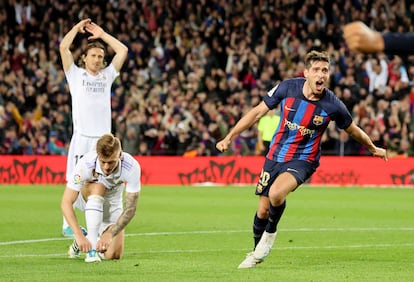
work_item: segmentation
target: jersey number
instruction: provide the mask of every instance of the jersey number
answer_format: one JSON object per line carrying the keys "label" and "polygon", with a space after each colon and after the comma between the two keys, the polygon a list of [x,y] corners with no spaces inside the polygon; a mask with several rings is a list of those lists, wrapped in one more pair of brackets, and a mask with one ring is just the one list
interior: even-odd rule
{"label": "jersey number", "polygon": [[267,187],[269,183],[270,177],[270,173],[262,170],[260,175],[259,184],[262,186]]}
{"label": "jersey number", "polygon": [[75,155],[75,166],[77,164],[79,160],[84,156],[82,155]]}

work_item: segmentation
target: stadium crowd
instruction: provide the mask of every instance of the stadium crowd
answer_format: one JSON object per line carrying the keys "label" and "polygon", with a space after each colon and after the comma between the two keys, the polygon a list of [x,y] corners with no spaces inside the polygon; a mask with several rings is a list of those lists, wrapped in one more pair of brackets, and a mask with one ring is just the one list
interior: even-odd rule
{"label": "stadium crowd", "polygon": [[[414,156],[414,56],[365,55],[348,51],[342,37],[341,27],[350,21],[361,20],[380,31],[414,31],[414,2],[401,0],[358,0],[320,1],[271,0],[267,1],[227,0],[113,1],[55,0],[7,0],[1,2],[0,9],[0,154],[66,154],[72,131],[70,97],[59,55],[59,43],[65,33],[80,19],[89,17],[123,42],[129,49],[129,57],[113,87],[112,100],[113,131],[122,141],[123,149],[133,155],[168,155],[205,156],[222,154],[215,149],[215,142],[222,138],[247,109],[259,103],[264,94],[279,81],[290,77],[303,75],[303,56],[311,49],[327,50],[332,56],[330,87],[349,109],[358,125],[366,131],[378,146],[388,148],[391,156]],[[333,155],[369,155],[360,145],[342,133],[332,123],[323,140],[323,153]],[[257,148],[258,129],[254,127],[236,139],[228,155],[259,155]],[[73,44],[83,47],[88,37],[77,36]]]}

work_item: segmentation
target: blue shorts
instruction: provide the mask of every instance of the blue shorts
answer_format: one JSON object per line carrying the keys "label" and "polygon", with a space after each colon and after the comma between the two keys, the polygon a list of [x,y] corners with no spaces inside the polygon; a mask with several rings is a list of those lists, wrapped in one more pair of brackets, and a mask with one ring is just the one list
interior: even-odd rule
{"label": "blue shorts", "polygon": [[294,176],[298,184],[298,186],[305,182],[315,172],[318,165],[314,163],[310,163],[306,161],[297,160],[286,162],[277,162],[270,160],[266,158],[263,168],[260,175],[260,178],[256,186],[256,195],[268,196],[270,187],[274,182],[277,177],[282,173],[287,172]]}

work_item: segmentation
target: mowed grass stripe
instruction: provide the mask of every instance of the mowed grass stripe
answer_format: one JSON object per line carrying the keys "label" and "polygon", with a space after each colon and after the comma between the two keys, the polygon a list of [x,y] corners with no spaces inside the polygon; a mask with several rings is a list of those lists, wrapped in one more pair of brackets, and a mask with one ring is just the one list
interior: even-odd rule
{"label": "mowed grass stripe", "polygon": [[[358,245],[324,246],[303,246],[281,247],[276,246],[273,248],[273,252],[277,252],[279,250],[307,250],[330,249],[353,249],[376,248],[383,248],[406,247],[414,247],[414,243],[408,243],[406,244],[364,244]],[[182,249],[178,250],[173,248],[172,250],[160,250],[138,251],[126,251],[124,256],[139,254],[154,254],[177,253],[210,253],[233,252],[243,252],[252,250],[250,249],[194,249],[188,250]],[[67,257],[67,253],[43,254],[25,254],[1,255],[0,256],[1,259],[13,258],[26,257]]]}
{"label": "mowed grass stripe", "polygon": [[[414,231],[414,228],[409,227],[403,228],[405,227],[401,228],[309,228],[287,229],[280,228],[279,232],[335,232],[342,231],[353,232],[376,231]],[[214,231],[199,231],[177,232],[161,232],[139,233],[126,234],[125,237],[153,236],[172,235],[176,236],[178,235],[217,234],[242,233],[252,233],[248,230],[216,230]],[[69,238],[45,238],[43,239],[31,239],[15,241],[10,241],[0,242],[0,245],[5,245],[26,244],[43,242],[54,241],[62,241],[73,240]]]}

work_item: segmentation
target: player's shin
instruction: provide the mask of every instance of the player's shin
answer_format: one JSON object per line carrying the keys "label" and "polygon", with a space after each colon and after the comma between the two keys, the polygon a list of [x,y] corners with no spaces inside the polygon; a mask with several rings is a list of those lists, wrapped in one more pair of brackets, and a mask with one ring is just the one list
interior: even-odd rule
{"label": "player's shin", "polygon": [[88,198],[85,209],[85,217],[88,233],[87,237],[91,244],[93,249],[96,249],[96,245],[98,240],[98,236],[99,228],[102,222],[103,218],[103,209],[104,199],[102,196],[94,195],[90,195]]}
{"label": "player's shin", "polygon": [[268,220],[267,218],[263,219],[258,217],[256,212],[254,219],[253,226],[254,245],[256,247],[260,240],[268,222]]}
{"label": "player's shin", "polygon": [[266,227],[266,232],[271,233],[275,233],[277,229],[277,226],[284,211],[286,206],[286,199],[282,204],[278,206],[273,206],[270,202],[269,209],[269,220]]}

